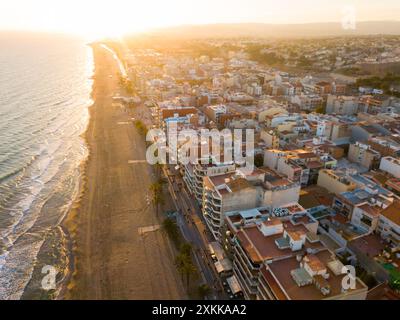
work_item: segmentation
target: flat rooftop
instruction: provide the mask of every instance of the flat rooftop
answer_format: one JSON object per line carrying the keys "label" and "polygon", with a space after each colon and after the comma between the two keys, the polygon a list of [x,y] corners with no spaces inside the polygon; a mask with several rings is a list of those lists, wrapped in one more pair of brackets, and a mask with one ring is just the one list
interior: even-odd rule
{"label": "flat rooftop", "polygon": [[303,206],[306,209],[308,209],[322,205],[329,207],[331,206],[333,199],[333,194],[329,193],[330,192],[326,189],[319,186],[309,186],[311,187],[302,188],[301,192],[300,193],[300,197],[299,204]]}
{"label": "flat rooftop", "polygon": [[367,256],[371,257],[375,257],[379,255],[385,247],[385,245],[383,241],[379,236],[374,234],[371,234],[354,240],[350,242],[349,246],[352,248],[356,248],[361,252],[365,253]]}
{"label": "flat rooftop", "polygon": [[[264,261],[289,256],[295,254],[290,248],[286,249],[279,249],[275,241],[283,237],[283,233],[268,236],[264,236],[257,225],[253,224],[242,228],[237,234],[238,238],[241,243],[243,248],[248,254],[251,259],[256,263],[260,263]],[[292,233],[301,233],[306,234],[310,231],[302,224],[293,225],[291,221],[288,221],[283,223],[285,230]],[[307,240],[303,248],[304,249],[318,249],[323,248],[323,244],[319,241],[312,243]]]}
{"label": "flat rooftop", "polygon": [[381,212],[381,214],[394,223],[399,226],[400,226],[400,202],[399,200],[395,200],[392,204]]}
{"label": "flat rooftop", "polygon": [[[342,283],[343,275],[336,276],[328,267],[328,263],[337,260],[332,255],[332,253],[328,250],[322,250],[314,255],[322,264],[326,266],[327,271],[329,274],[329,279],[325,281],[329,284],[331,292],[328,296],[324,296],[318,288],[313,284],[308,285],[300,288],[293,279],[290,272],[299,268],[300,264],[297,260],[295,256],[273,262],[267,266],[271,273],[280,284],[283,290],[291,300],[319,300],[336,296],[341,294],[342,290]],[[356,290],[366,288],[366,287],[362,282],[357,279],[356,284]]]}

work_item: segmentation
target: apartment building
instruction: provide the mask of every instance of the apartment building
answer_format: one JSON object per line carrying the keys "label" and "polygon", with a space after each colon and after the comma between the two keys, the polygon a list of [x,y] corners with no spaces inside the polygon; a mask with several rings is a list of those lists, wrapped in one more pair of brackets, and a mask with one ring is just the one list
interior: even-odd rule
{"label": "apartment building", "polygon": [[380,153],[372,149],[369,145],[358,142],[350,145],[348,155],[348,160],[354,163],[356,163],[369,170],[378,168],[380,161],[381,157]]}
{"label": "apartment building", "polygon": [[153,115],[158,123],[157,123],[160,128],[164,128],[165,126],[166,120],[171,119],[177,119],[181,118],[181,119],[185,118],[190,115],[197,115],[199,111],[195,108],[191,107],[180,107],[172,105],[158,105],[157,103],[157,106]]}
{"label": "apartment building", "polygon": [[338,194],[345,192],[354,190],[356,188],[356,184],[351,181],[348,177],[345,171],[324,169],[319,171],[319,175],[317,185],[322,187],[333,193]]}
{"label": "apartment building", "polygon": [[392,175],[397,178],[400,178],[400,161],[398,158],[390,157],[385,157],[381,159],[381,161],[379,169],[386,172],[390,173]]}
{"label": "apartment building", "polygon": [[220,119],[222,116],[227,114],[227,107],[224,105],[212,105],[214,106],[210,106],[206,107],[204,112],[210,120],[217,124],[221,123],[220,122]]}
{"label": "apartment building", "polygon": [[325,95],[332,93],[332,84],[329,82],[323,81],[321,81],[315,84],[315,89],[318,94]]}
{"label": "apartment building", "polygon": [[389,100],[386,96],[380,95],[364,95],[359,98],[359,103],[360,111],[364,111],[363,112],[375,114],[381,112],[383,108],[389,105]]}
{"label": "apartment building", "polygon": [[319,137],[324,137],[336,145],[348,144],[352,135],[352,125],[346,122],[338,121],[319,120],[318,123],[316,135]]}
{"label": "apartment building", "polygon": [[311,111],[315,111],[319,106],[320,108],[323,104],[324,100],[320,95],[311,94],[307,95],[303,94],[301,95],[297,95],[293,97],[292,97],[291,101],[293,104],[297,104],[300,108],[302,110]]}
{"label": "apartment building", "polygon": [[353,115],[357,113],[358,111],[358,98],[356,97],[344,96],[328,95],[327,101],[326,112],[329,114],[349,115]]}
{"label": "apartment building", "polygon": [[260,112],[258,116],[258,119],[260,123],[267,121],[267,118],[272,119],[277,116],[281,117],[282,116],[288,116],[288,111],[276,102],[273,100],[266,100],[262,103],[269,108],[265,110]]}
{"label": "apartment building", "polygon": [[264,206],[273,209],[292,203],[297,203],[299,199],[300,189],[300,185],[285,178],[273,171],[266,168],[255,169],[252,174],[244,174],[239,168],[235,174],[231,173],[218,176],[206,176],[204,179],[203,202],[203,215],[209,229],[216,240],[221,240],[221,234],[220,230],[222,225],[225,213],[235,210],[242,210],[251,208]]}
{"label": "apartment building", "polygon": [[[353,216],[355,208],[361,207],[365,205],[370,205],[379,207],[385,209],[394,202],[393,193],[383,188],[377,186],[373,186],[373,182],[364,187],[360,187],[353,176],[351,178],[354,183],[356,183],[357,187],[355,190],[341,193],[336,195],[333,200],[332,208],[337,212],[341,214],[351,220]],[[363,177],[359,177],[360,179]]]}
{"label": "apartment building", "polygon": [[334,299],[354,299],[365,300],[368,288],[362,281],[356,278],[356,289],[343,289],[341,284],[344,276],[342,273],[343,265],[335,255],[320,240],[316,232],[318,225],[317,221],[298,207],[299,212],[283,217],[276,217],[273,213],[263,214],[256,209],[253,215],[248,213],[234,212],[227,214],[225,220],[227,231],[226,241],[229,245],[233,259],[233,273],[240,285],[246,299],[261,300],[311,300]]}
{"label": "apartment building", "polygon": [[358,141],[364,143],[366,143],[371,139],[378,136],[383,136],[388,135],[391,133],[389,131],[384,128],[384,127],[377,123],[372,123],[374,124],[361,124],[355,125],[351,127],[351,137],[353,141]]}
{"label": "apartment building", "polygon": [[380,213],[383,209],[378,204],[370,203],[364,203],[354,208],[354,210],[351,219],[351,223],[356,226],[364,229],[367,233],[371,233],[377,229]]}
{"label": "apartment building", "polygon": [[385,181],[384,187],[389,190],[396,194],[398,196],[400,196],[400,179],[396,178],[392,178]]}
{"label": "apartment building", "polygon": [[318,175],[320,169],[324,168],[324,164],[321,160],[324,156],[319,156],[312,152],[300,149],[298,150],[284,151],[272,149],[264,151],[264,166],[268,167],[286,176],[293,181],[300,182],[302,186],[305,186],[317,183]]}
{"label": "apartment building", "polygon": [[273,128],[287,124],[296,124],[303,121],[303,119],[301,115],[297,114],[280,114],[276,115],[270,115],[265,117],[265,123],[266,127]]}
{"label": "apartment building", "polygon": [[183,166],[184,170],[183,171],[184,174],[183,179],[189,191],[193,194],[200,205],[202,205],[203,201],[203,181],[204,177],[210,177],[223,175],[229,173],[235,172],[236,166],[232,163],[218,163],[212,159],[209,164],[204,164],[200,162],[195,164],[189,163]]}
{"label": "apartment building", "polygon": [[392,204],[385,209],[380,212],[379,220],[378,222],[377,231],[381,236],[384,239],[396,245],[396,246],[400,245],[400,200],[395,200]]}
{"label": "apartment building", "polygon": [[257,202],[257,189],[249,182],[243,178],[235,178],[233,173],[212,177],[207,175],[204,179],[203,205],[202,212],[208,228],[216,240],[221,240],[221,235],[220,230],[222,225],[224,213],[237,209],[240,210],[255,207]]}
{"label": "apartment building", "polygon": [[383,157],[391,156],[392,157],[396,157],[400,155],[400,144],[396,141],[390,136],[385,136],[383,137],[374,137],[369,140],[368,143],[371,147],[373,149],[380,153]]}
{"label": "apartment building", "polygon": [[337,95],[345,95],[347,90],[347,86],[346,84],[334,83],[332,85],[332,92],[336,94]]}
{"label": "apartment building", "polygon": [[275,149],[279,149],[280,145],[280,140],[279,133],[275,130],[269,129],[263,129],[260,134],[260,138],[265,142],[267,148]]}

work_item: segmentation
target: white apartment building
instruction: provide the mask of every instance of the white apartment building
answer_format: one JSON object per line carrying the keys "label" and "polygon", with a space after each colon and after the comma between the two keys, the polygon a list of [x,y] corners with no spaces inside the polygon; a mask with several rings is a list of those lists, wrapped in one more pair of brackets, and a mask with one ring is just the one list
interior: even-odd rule
{"label": "white apartment building", "polygon": [[203,215],[206,221],[208,227],[216,240],[220,240],[220,229],[222,225],[225,213],[234,210],[241,210],[263,206],[272,210],[293,203],[297,203],[299,199],[300,189],[300,184],[291,181],[268,169],[264,168],[262,169],[257,169],[250,175],[244,174],[239,168],[235,174],[231,173],[215,176],[208,176],[204,178],[203,201]]}
{"label": "white apartment building", "polygon": [[211,177],[223,175],[235,171],[236,167],[234,163],[224,164],[225,163],[218,164],[214,162],[208,164],[200,164],[202,163],[194,164],[190,164],[184,165],[184,175],[183,180],[184,180],[189,191],[193,194],[200,205],[203,203],[203,181],[204,177]]}
{"label": "white apartment building", "polygon": [[387,172],[391,174],[395,177],[398,178],[400,178],[400,160],[392,157],[385,157],[381,159],[380,167],[380,170]]}
{"label": "white apartment building", "polygon": [[358,112],[358,97],[341,96],[329,95],[327,101],[326,112],[329,114],[352,115]]}
{"label": "white apartment building", "polygon": [[394,203],[382,211],[379,217],[378,225],[377,230],[380,234],[382,238],[395,244],[396,245],[400,245],[400,201],[396,200]]}

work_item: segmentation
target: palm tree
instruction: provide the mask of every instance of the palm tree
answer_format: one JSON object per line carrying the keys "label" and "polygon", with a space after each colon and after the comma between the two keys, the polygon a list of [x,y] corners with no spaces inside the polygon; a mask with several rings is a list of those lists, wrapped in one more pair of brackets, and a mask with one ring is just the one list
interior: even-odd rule
{"label": "palm tree", "polygon": [[192,249],[192,245],[189,243],[185,242],[185,243],[181,245],[180,249],[180,253],[183,255],[185,255],[189,257],[191,256]]}
{"label": "palm tree", "polygon": [[200,297],[204,299],[206,297],[209,295],[210,295],[211,291],[210,287],[207,284],[203,284],[198,287],[198,293]]}
{"label": "palm tree", "polygon": [[182,283],[184,279],[184,273],[185,275],[184,268],[185,261],[187,257],[184,255],[180,254],[175,257],[175,263],[174,263],[176,267],[178,272],[181,275],[182,279]]}
{"label": "palm tree", "polygon": [[182,282],[184,277],[186,277],[186,285],[188,289],[190,282],[190,280],[191,276],[196,274],[197,270],[192,261],[190,256],[182,253],[177,256],[175,260],[175,264],[179,273],[180,273],[182,277]]}
{"label": "palm tree", "polygon": [[161,174],[163,166],[162,164],[158,163],[157,162],[154,166],[156,176],[157,180],[158,181],[163,184],[164,183],[166,182],[161,178]]}
{"label": "palm tree", "polygon": [[169,236],[173,241],[176,245],[179,239],[179,232],[177,224],[172,219],[168,218],[164,220],[162,225],[163,227],[163,229]]}
{"label": "palm tree", "polygon": [[159,182],[155,182],[151,184],[149,189],[151,196],[151,200],[153,204],[154,208],[155,206],[157,216],[158,216],[160,207],[164,205],[165,204],[165,200],[163,192],[163,185]]}

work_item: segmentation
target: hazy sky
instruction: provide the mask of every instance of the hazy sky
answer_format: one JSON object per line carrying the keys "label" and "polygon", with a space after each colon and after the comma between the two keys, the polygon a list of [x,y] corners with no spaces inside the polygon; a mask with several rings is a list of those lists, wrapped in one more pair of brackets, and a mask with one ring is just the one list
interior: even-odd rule
{"label": "hazy sky", "polygon": [[125,32],[145,30],[149,28],[173,25],[236,22],[295,23],[334,21],[341,21],[344,7],[352,6],[355,10],[357,21],[376,20],[400,20],[400,0],[269,0],[0,0],[0,29],[39,30],[75,33],[91,36],[117,35]]}

